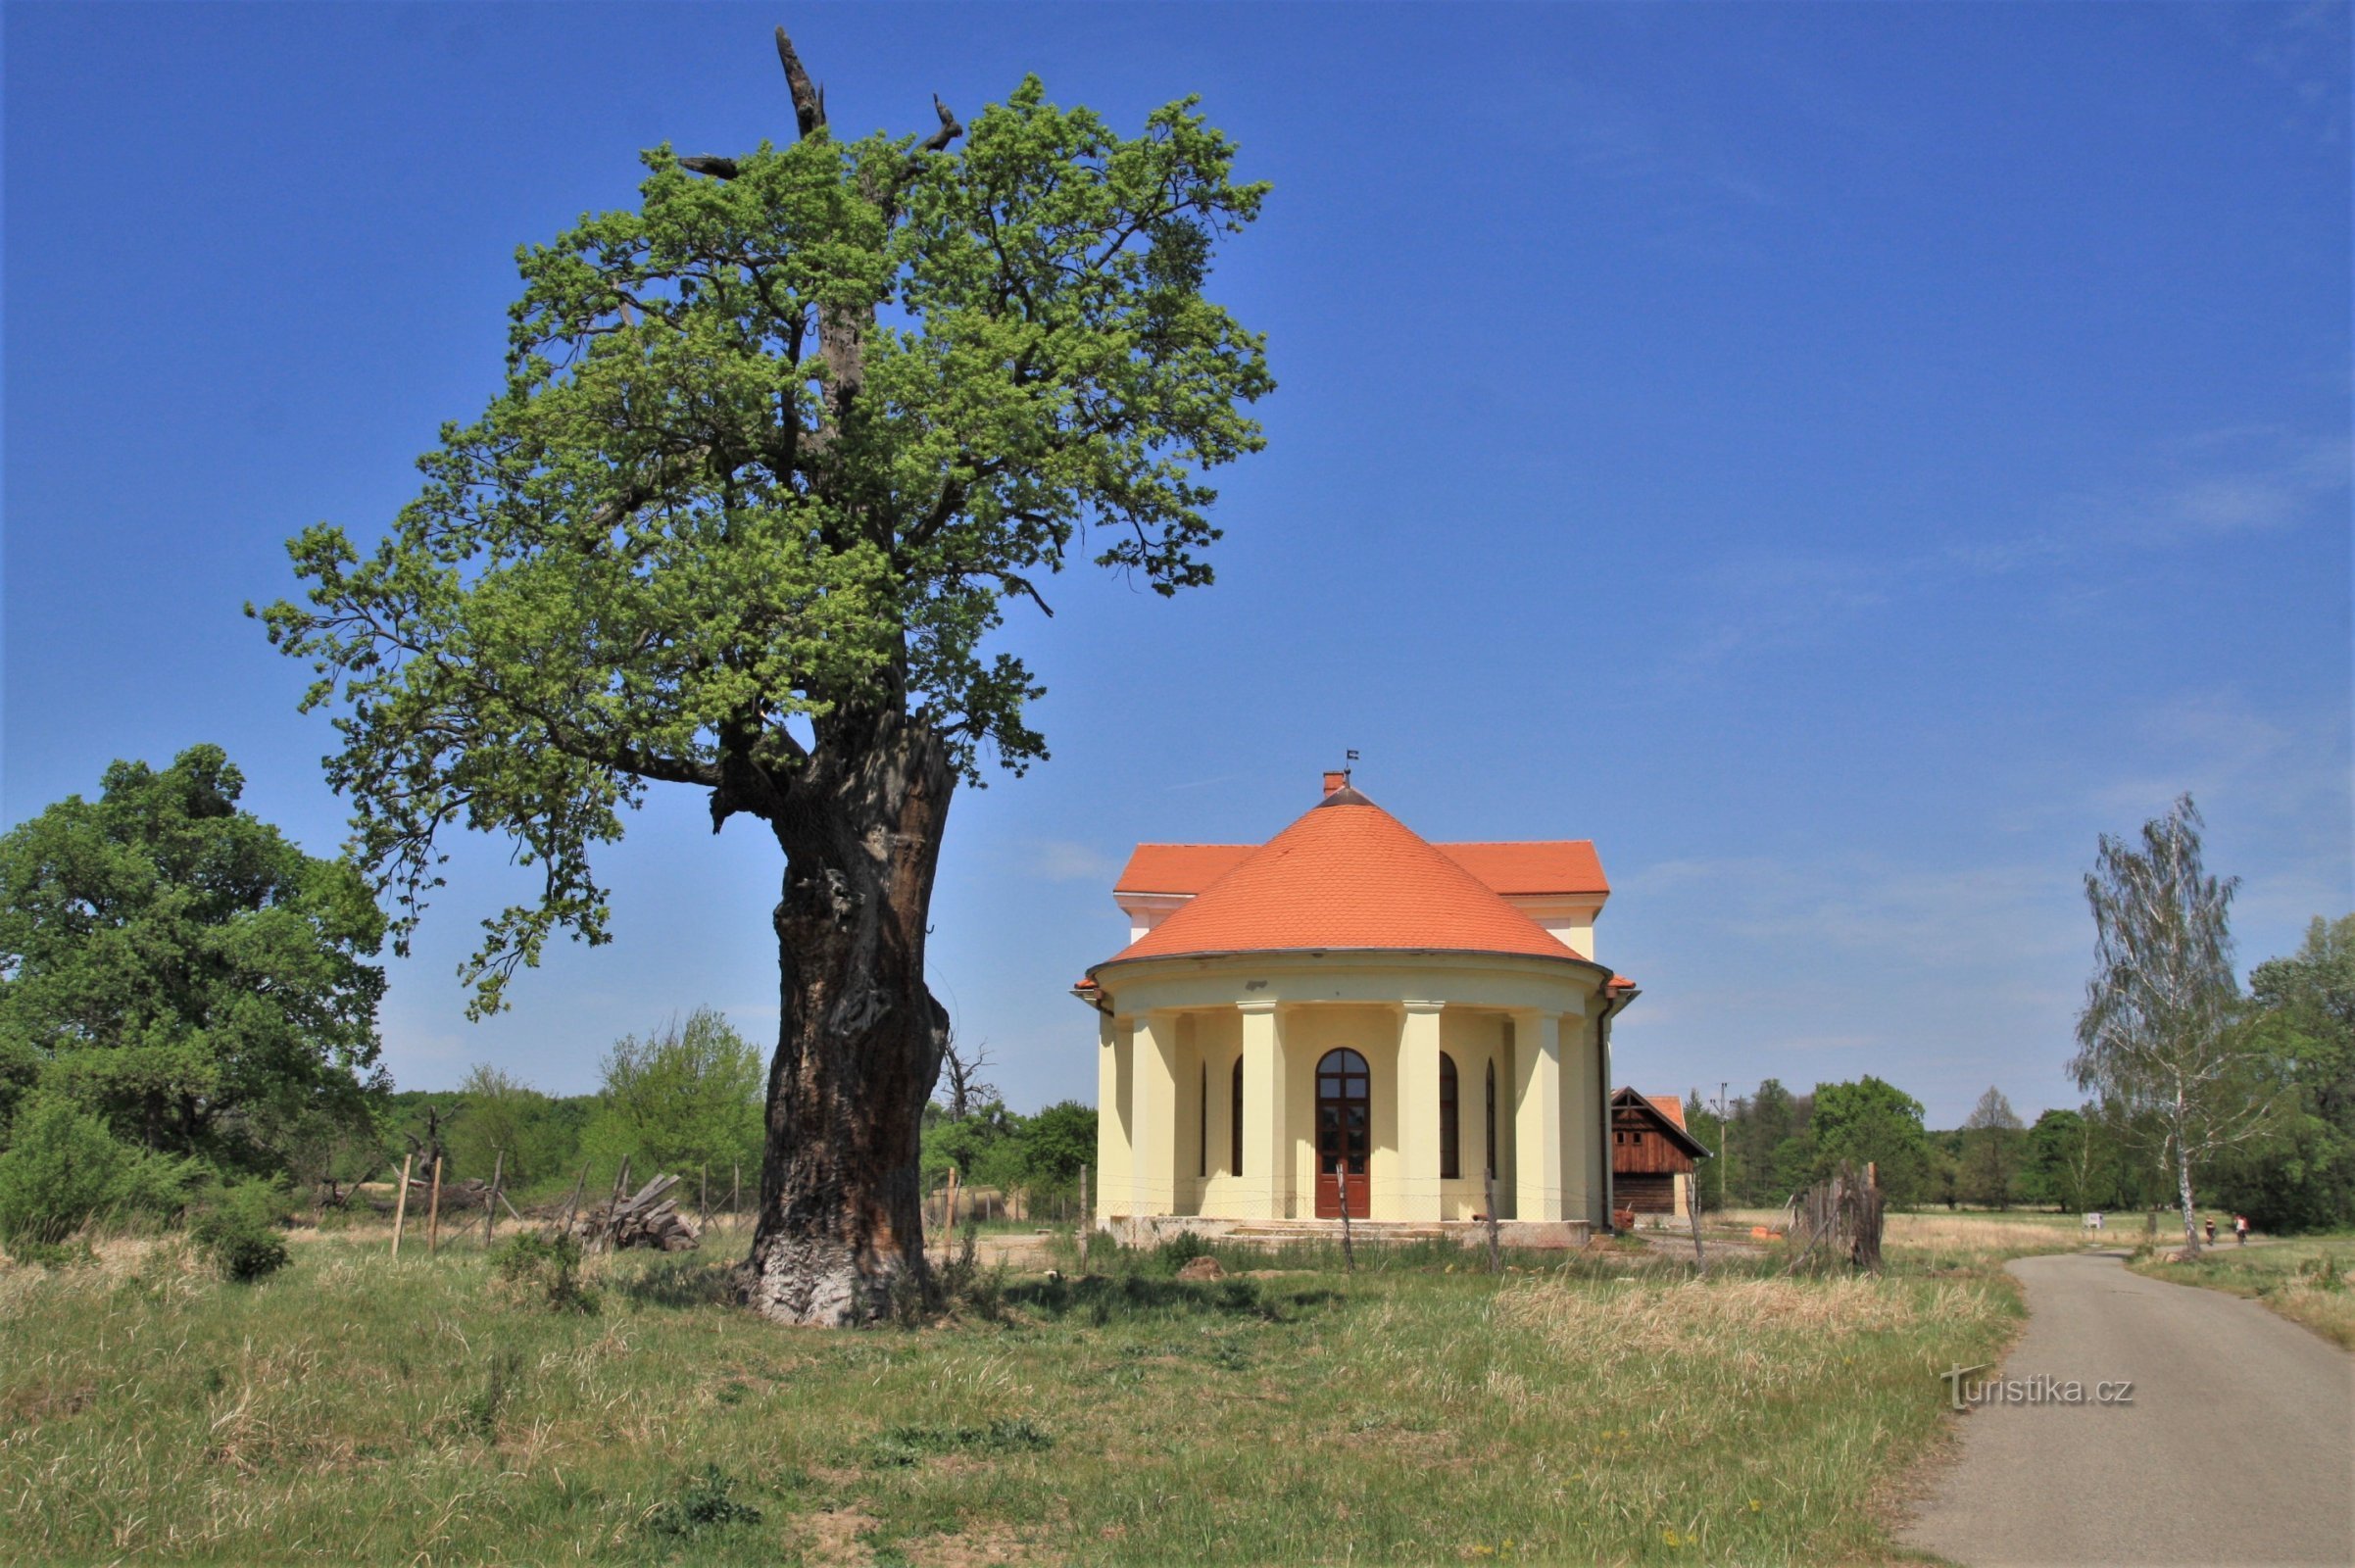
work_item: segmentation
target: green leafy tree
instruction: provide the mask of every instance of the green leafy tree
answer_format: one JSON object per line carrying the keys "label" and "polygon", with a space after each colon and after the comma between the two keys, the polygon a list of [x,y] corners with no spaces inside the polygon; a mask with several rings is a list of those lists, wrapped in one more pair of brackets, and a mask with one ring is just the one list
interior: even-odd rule
{"label": "green leafy tree", "polygon": [[2144,1131],[2154,1161],[2172,1177],[2187,1249],[2200,1248],[2193,1173],[2221,1152],[2266,1134],[2277,1094],[2265,1070],[2265,1054],[2246,1034],[2231,1028],[2238,1008],[2228,911],[2237,881],[2208,876],[2202,864],[2201,818],[2187,794],[2165,816],[2147,821],[2136,844],[2103,835],[2085,888],[2096,928],[2095,968],[2078,1026],[2079,1052],[2069,1066],[2080,1087],[2096,1093],[2119,1123]]}
{"label": "green leafy tree", "polygon": [[613,1165],[625,1156],[643,1178],[665,1172],[686,1176],[707,1168],[722,1171],[758,1157],[761,1141],[761,1069],[760,1055],[715,1009],[698,1007],[681,1023],[676,1021],[645,1037],[623,1036],[603,1058],[601,1100],[582,1142],[595,1159]]}
{"label": "green leafy tree", "polygon": [[773,917],[784,983],[750,1299],[783,1320],[845,1323],[883,1312],[896,1276],[924,1269],[916,1176],[920,1118],[939,1069],[948,1017],[923,985],[926,916],[951,796],[991,759],[1017,772],[1047,752],[1028,710],[1042,691],[1020,659],[985,648],[1011,600],[1045,608],[1040,586],[1079,550],[1163,595],[1210,581],[1207,471],[1262,444],[1241,407],[1271,389],[1261,343],[1202,292],[1217,239],[1256,216],[1264,188],[1232,180],[1233,146],[1184,101],[1153,112],[1134,137],[1050,102],[1034,79],[961,127],[944,107],[932,137],[840,139],[783,30],[778,31],[800,140],[730,159],[651,152],[639,208],[600,215],[522,256],[507,392],[424,459],[425,489],[366,556],[337,527],[314,527],[291,546],[309,600],[265,612],[271,640],[320,672],[307,705],[346,705],[329,778],[353,800],[359,854],[414,921],[453,825],[512,835],[543,876],[536,898],[494,918],[469,973],[485,1008],[558,928],[606,941],[608,906],[590,859],[654,783],[704,790],[715,830],[743,817],[783,854],[783,890]]}
{"label": "green leafy tree", "polygon": [[159,1154],[122,1143],[95,1117],[61,1096],[35,1094],[24,1103],[9,1129],[9,1144],[0,1153],[0,1243],[23,1254],[44,1255],[93,1217],[120,1209],[167,1212],[178,1206],[203,1170],[195,1160]]}
{"label": "green leafy tree", "polygon": [[1925,1200],[1942,1204],[1951,1210],[1958,1207],[1964,1196],[1963,1146],[1962,1133],[1951,1132],[1927,1134],[1928,1161],[1922,1196]]}
{"label": "green leafy tree", "polygon": [[114,1136],[148,1149],[254,1168],[282,1165],[281,1148],[312,1117],[365,1118],[368,1090],[380,1084],[375,1012],[385,985],[381,969],[362,960],[377,952],[386,923],[361,876],[345,863],[311,858],[238,805],[244,779],[218,746],[191,747],[161,771],[131,760],[110,765],[97,802],[71,796],[0,838],[0,1073],[72,1099],[100,1117]]}
{"label": "green leafy tree", "polygon": [[1891,1204],[1919,1202],[1926,1195],[1932,1171],[1932,1152],[1923,1124],[1923,1105],[1889,1084],[1870,1075],[1854,1082],[1818,1085],[1814,1095],[1810,1123],[1819,1176],[1843,1159],[1862,1169],[1869,1161],[1878,1167],[1878,1180]]}
{"label": "green leafy tree", "polygon": [[2109,1189],[2099,1162],[2107,1152],[2099,1138],[2097,1121],[2077,1110],[2058,1108],[2045,1110],[2026,1132],[2017,1190],[2023,1201],[2051,1204],[2065,1212],[2081,1212],[2107,1204]]}
{"label": "green leafy tree", "polygon": [[[973,1107],[962,1118],[944,1115],[934,1118],[924,1131],[921,1144],[921,1170],[926,1189],[939,1185],[954,1166],[965,1185],[996,1185],[981,1172],[984,1165],[1002,1166],[1013,1149],[1019,1121],[1001,1102],[995,1100]],[[1003,1173],[993,1168],[990,1177]]]}
{"label": "green leafy tree", "polygon": [[448,1139],[449,1157],[455,1174],[488,1180],[497,1172],[505,1186],[519,1189],[547,1181],[559,1173],[572,1156],[576,1138],[551,1098],[532,1089],[494,1065],[477,1063],[458,1087],[465,1113],[452,1123]]}
{"label": "green leafy tree", "polygon": [[1811,1180],[1812,1152],[1803,1136],[1808,1106],[1805,1097],[1793,1096],[1779,1080],[1771,1078],[1762,1081],[1754,1095],[1735,1101],[1730,1120],[1728,1159],[1735,1200],[1748,1205],[1779,1205]]}
{"label": "green leafy tree", "polygon": [[2318,1230],[2355,1225],[2355,915],[2333,921],[2315,919],[2298,954],[2260,963],[2250,976],[2250,1011],[2234,1025],[2240,1048],[2262,1064],[2260,1070],[2277,1086],[2281,1113],[2266,1137],[2222,1152],[2214,1163],[2213,1187],[2220,1201],[2270,1231]]}
{"label": "green leafy tree", "polygon": [[1991,1086],[1980,1099],[1961,1131],[1959,1157],[1959,1184],[1964,1200],[1998,1208],[2008,1207],[2014,1197],[2013,1187],[2018,1175],[2025,1125],[2000,1090]]}
{"label": "green leafy tree", "polygon": [[1098,1113],[1096,1108],[1071,1100],[1050,1105],[1024,1120],[1020,1135],[1026,1180],[1034,1197],[1074,1195],[1078,1187],[1081,1171],[1096,1160],[1098,1145]]}
{"label": "green leafy tree", "polygon": [[[1702,1212],[1714,1212],[1727,1206],[1726,1176],[1727,1159],[1721,1157],[1696,1159],[1693,1181]],[[1695,1089],[1689,1094],[1685,1109],[1687,1130],[1712,1152],[1722,1152],[1726,1146],[1725,1123],[1700,1098]]]}

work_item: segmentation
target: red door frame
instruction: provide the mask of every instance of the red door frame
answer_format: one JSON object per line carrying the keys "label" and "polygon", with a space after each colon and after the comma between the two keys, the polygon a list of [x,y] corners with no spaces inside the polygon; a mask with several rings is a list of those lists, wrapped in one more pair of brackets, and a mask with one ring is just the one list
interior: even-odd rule
{"label": "red door frame", "polygon": [[1318,1218],[1339,1218],[1343,1211],[1343,1158],[1346,1146],[1348,1173],[1347,1190],[1349,1215],[1355,1220],[1370,1217],[1370,1178],[1371,1122],[1370,1066],[1358,1052],[1342,1049],[1327,1053],[1316,1065],[1316,1128],[1317,1165],[1315,1211]]}

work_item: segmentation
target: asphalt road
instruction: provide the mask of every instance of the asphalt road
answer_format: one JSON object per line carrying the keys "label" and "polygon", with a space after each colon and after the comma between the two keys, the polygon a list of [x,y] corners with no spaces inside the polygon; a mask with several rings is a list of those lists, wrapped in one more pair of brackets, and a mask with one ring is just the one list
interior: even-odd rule
{"label": "asphalt road", "polygon": [[[2050,1397],[2053,1384],[2079,1383],[2088,1403],[1986,1401],[1962,1418],[1962,1451],[1899,1540],[1961,1564],[2355,1564],[2355,1357],[2251,1300],[2134,1276],[2114,1254],[2025,1257],[2008,1265],[2028,1289],[2029,1327],[2004,1364],[1965,1382],[1996,1377]],[[2096,1403],[2098,1383],[2133,1383],[2131,1402]]]}

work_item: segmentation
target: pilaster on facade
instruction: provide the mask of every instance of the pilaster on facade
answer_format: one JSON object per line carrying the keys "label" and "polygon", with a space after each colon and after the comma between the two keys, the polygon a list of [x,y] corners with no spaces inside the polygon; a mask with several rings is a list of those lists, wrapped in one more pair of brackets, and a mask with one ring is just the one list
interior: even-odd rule
{"label": "pilaster on facade", "polygon": [[1171,1213],[1178,1192],[1176,1061],[1179,1013],[1158,1009],[1138,1015],[1131,1024],[1133,1064],[1131,1073],[1133,1164],[1130,1183],[1134,1214]]}
{"label": "pilaster on facade", "polygon": [[1132,1202],[1131,1179],[1134,1140],[1133,1105],[1128,1092],[1131,1053],[1127,1027],[1110,1016],[1098,1014],[1098,1103],[1101,1122],[1092,1204],[1094,1223],[1102,1226]]}
{"label": "pilaster on facade", "polygon": [[1257,1207],[1257,1217],[1280,1220],[1293,1214],[1292,1183],[1294,1156],[1286,1100],[1287,1068],[1282,1015],[1273,1000],[1245,1000],[1236,1004],[1240,1015],[1244,1081],[1243,1107],[1243,1167],[1239,1173],[1246,1203]]}
{"label": "pilaster on facade", "polygon": [[1553,1222],[1565,1218],[1565,1142],[1561,1012],[1544,1009],[1514,1010],[1515,1146],[1515,1218],[1519,1221]]}
{"label": "pilaster on facade", "polygon": [[1443,1217],[1441,1102],[1439,1094],[1441,1067],[1441,1016],[1446,1004],[1434,1001],[1406,1001],[1402,1004],[1396,1093],[1398,1123],[1398,1168],[1393,1179],[1390,1211],[1406,1221],[1438,1221]]}
{"label": "pilaster on facade", "polygon": [[1563,1156],[1563,1192],[1561,1219],[1595,1221],[1608,1218],[1600,1212],[1604,1182],[1600,1163],[1607,1159],[1608,1138],[1603,1129],[1603,1100],[1598,1086],[1597,1018],[1601,1004],[1600,998],[1590,998],[1560,1016],[1562,1127],[1579,1132],[1568,1144]]}

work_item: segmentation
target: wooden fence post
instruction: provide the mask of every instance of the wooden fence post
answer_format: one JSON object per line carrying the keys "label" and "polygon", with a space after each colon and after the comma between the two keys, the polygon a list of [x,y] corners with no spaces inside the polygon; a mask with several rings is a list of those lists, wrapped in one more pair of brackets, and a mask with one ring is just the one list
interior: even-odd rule
{"label": "wooden fence post", "polygon": [[429,1197],[428,1239],[429,1257],[436,1254],[438,1247],[438,1212],[443,1167],[443,1157],[437,1154],[433,1164]]}
{"label": "wooden fence post", "polygon": [[493,1179],[485,1200],[486,1221],[485,1226],[485,1246],[486,1250],[492,1245],[504,1164],[504,1149],[499,1149],[496,1153]]}
{"label": "wooden fence post", "polygon": [[404,1156],[396,1200],[395,1223],[390,1255],[397,1261],[405,1225],[405,1212],[414,1154]]}
{"label": "wooden fence post", "polygon": [[741,1229],[741,1210],[740,1198],[741,1166],[740,1161],[733,1161],[730,1200],[731,1229]]}
{"label": "wooden fence post", "polygon": [[1350,1208],[1349,1158],[1346,1152],[1337,1161],[1342,1230],[1346,1268],[1351,1274],[1354,1270],[1354,1262]]}
{"label": "wooden fence post", "polygon": [[[1692,1238],[1695,1251],[1696,1271],[1705,1273],[1707,1262],[1704,1251],[1699,1217],[1699,1193],[1696,1172],[1687,1184],[1688,1213]],[[1672,1183],[1677,1179],[1672,1175]]]}
{"label": "wooden fence post", "polygon": [[1495,1172],[1493,1167],[1488,1167],[1484,1173],[1489,1267],[1492,1275],[1500,1274],[1501,1270],[1498,1237],[1499,1228],[1496,1210]]}
{"label": "wooden fence post", "polygon": [[589,1163],[584,1163],[583,1169],[569,1200],[566,1210],[563,1234],[571,1235],[577,1214],[579,1202],[585,1189],[585,1184],[591,1168]]}
{"label": "wooden fence post", "polygon": [[949,1167],[944,1208],[943,1232],[944,1263],[953,1255],[953,1250],[958,1184],[958,1170],[954,1164]]}

